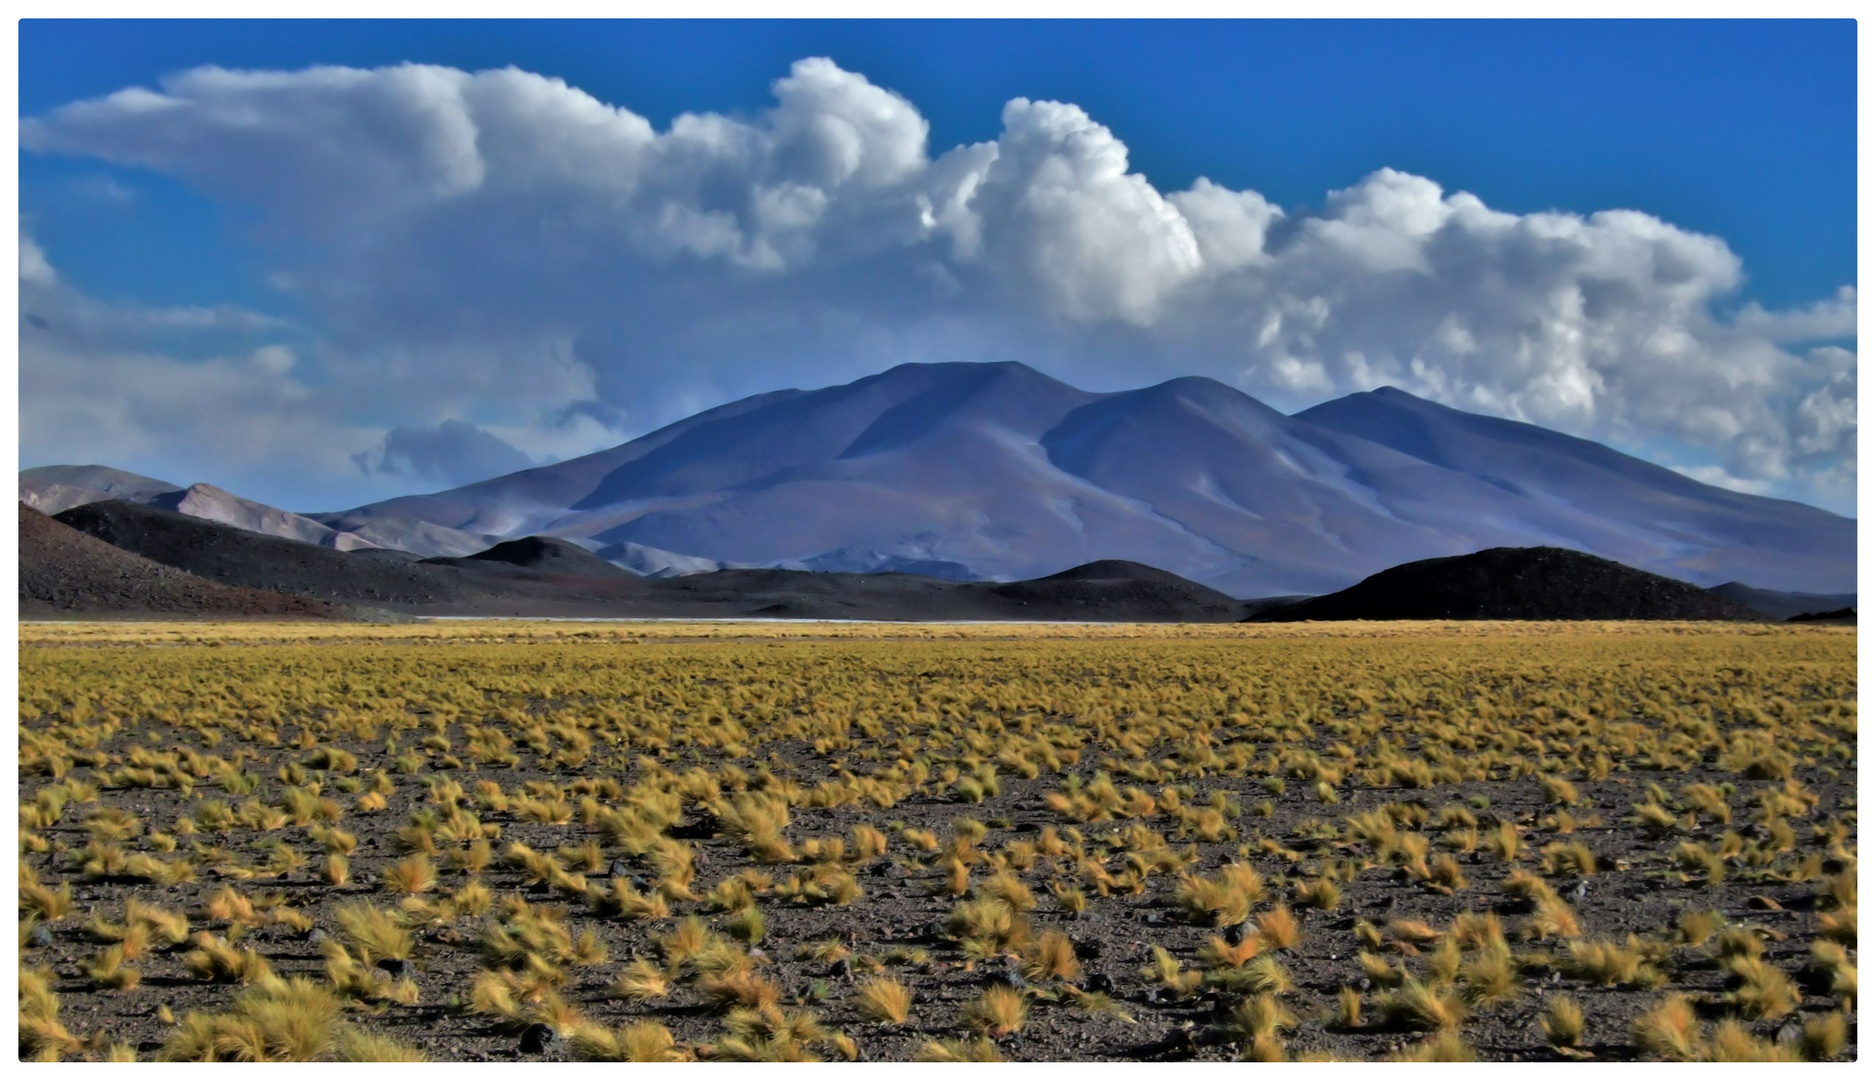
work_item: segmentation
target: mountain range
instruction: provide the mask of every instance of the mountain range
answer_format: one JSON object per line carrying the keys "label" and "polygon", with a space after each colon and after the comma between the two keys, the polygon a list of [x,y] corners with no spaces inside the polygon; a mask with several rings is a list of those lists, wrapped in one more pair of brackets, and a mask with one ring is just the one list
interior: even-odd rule
{"label": "mountain range", "polygon": [[342,550],[383,547],[429,556],[469,556],[505,539],[558,536],[639,574],[665,576],[739,567],[906,573],[971,580],[1033,579],[1104,558],[1146,563],[1237,597],[1331,593],[1396,564],[1499,547],[1570,548],[1704,586],[1736,581],[1757,589],[1839,594],[1855,590],[1855,521],[1811,506],[1720,489],[1599,444],[1523,423],[1467,413],[1388,388],[1350,395],[1289,416],[1213,379],[1182,378],[1123,393],[1085,392],[1018,363],[905,365],[839,387],[766,393],[709,410],[608,450],[427,495],[406,496],[338,512],[287,513],[202,484],[186,487],[97,466],[54,466],[21,472],[21,500],[49,513],[104,499],[122,499]]}

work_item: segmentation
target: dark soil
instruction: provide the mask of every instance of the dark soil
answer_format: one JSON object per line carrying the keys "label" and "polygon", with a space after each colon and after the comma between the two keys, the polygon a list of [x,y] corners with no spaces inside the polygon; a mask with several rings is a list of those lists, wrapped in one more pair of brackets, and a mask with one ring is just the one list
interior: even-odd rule
{"label": "dark soil", "polygon": [[297,618],[333,618],[342,614],[330,604],[304,597],[224,585],[120,549],[77,530],[21,503],[19,514],[19,583],[22,618],[68,617],[72,615],[150,614],[212,618],[284,617]]}
{"label": "dark soil", "polygon": [[1489,549],[1468,555],[1418,561],[1384,570],[1345,590],[1251,616],[1255,621],[1484,619],[1499,620],[1752,620],[1764,618],[1746,607],[1685,582],[1641,571],[1601,557],[1554,547]]}

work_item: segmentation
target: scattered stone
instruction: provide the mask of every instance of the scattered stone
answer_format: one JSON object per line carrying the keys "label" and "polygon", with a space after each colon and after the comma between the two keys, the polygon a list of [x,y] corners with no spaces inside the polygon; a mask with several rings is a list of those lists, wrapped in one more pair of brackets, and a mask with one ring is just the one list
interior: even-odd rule
{"label": "scattered stone", "polygon": [[557,1049],[562,1040],[557,1031],[545,1024],[535,1022],[522,1031],[519,1041],[519,1049],[523,1054],[542,1055]]}
{"label": "scattered stone", "polygon": [[53,939],[47,927],[43,924],[34,926],[28,937],[29,946],[37,948],[50,947],[53,943]]}
{"label": "scattered stone", "polygon": [[1111,976],[1102,972],[1096,972],[1089,975],[1084,981],[1084,987],[1088,992],[1103,993],[1112,993],[1115,989],[1115,983]]}

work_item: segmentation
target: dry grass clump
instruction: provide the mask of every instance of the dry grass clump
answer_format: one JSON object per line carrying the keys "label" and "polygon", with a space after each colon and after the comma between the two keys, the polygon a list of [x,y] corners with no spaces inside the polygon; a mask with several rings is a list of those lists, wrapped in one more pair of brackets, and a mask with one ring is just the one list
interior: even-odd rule
{"label": "dry grass clump", "polygon": [[334,1044],[333,1059],[342,1062],[426,1062],[431,1060],[424,1051],[407,1043],[380,1034],[364,1031],[349,1025],[340,1030]]}
{"label": "dry grass clump", "polygon": [[588,1022],[579,1024],[573,1030],[569,1041],[574,1058],[585,1061],[657,1063],[689,1060],[689,1055],[680,1050],[670,1030],[655,1021],[637,1021],[619,1030]]}
{"label": "dry grass clump", "polygon": [[1545,1037],[1553,1048],[1566,1055],[1572,1054],[1580,1049],[1584,1026],[1584,1016],[1579,1006],[1569,997],[1557,996],[1550,999],[1542,1018],[1541,1024]]}
{"label": "dry grass clump", "polygon": [[944,1039],[928,1041],[917,1053],[916,1060],[923,1062],[958,1063],[975,1062],[1000,1062],[1005,1060],[993,1041],[986,1037],[980,1037],[970,1040]]}
{"label": "dry grass clump", "polygon": [[913,998],[911,990],[898,980],[883,977],[868,980],[860,985],[854,997],[855,1006],[862,1016],[881,1024],[900,1025],[905,1023],[910,1015]]}
{"label": "dry grass clump", "polygon": [[1684,994],[1673,994],[1634,1021],[1633,1033],[1640,1051],[1645,1055],[1669,1061],[1690,1061],[1697,1057],[1701,1044],[1699,1023],[1690,1000]]}
{"label": "dry grass clump", "polygon": [[1215,875],[1205,876],[1186,874],[1181,877],[1173,899],[1200,923],[1215,926],[1233,926],[1248,920],[1253,908],[1265,898],[1267,891],[1262,875],[1247,863],[1235,862],[1222,867]]}
{"label": "dry grass clump", "polygon": [[312,980],[296,977],[286,980],[268,979],[239,994],[227,1014],[192,1012],[184,1016],[159,1053],[165,1061],[233,1061],[266,1062],[317,1060],[332,1047],[342,1007],[338,997]]}
{"label": "dry grass clump", "polygon": [[1433,986],[1408,977],[1399,987],[1382,993],[1377,1002],[1377,1008],[1385,1024],[1410,1030],[1439,1031],[1455,1029],[1463,1022],[1467,1011],[1460,996],[1447,987]]}
{"label": "dry grass clump", "polygon": [[993,1038],[1002,1038],[1019,1031],[1027,1019],[1029,1008],[1027,998],[1018,989],[999,983],[990,986],[978,997],[964,1006],[963,1015],[964,1024],[977,1033]]}

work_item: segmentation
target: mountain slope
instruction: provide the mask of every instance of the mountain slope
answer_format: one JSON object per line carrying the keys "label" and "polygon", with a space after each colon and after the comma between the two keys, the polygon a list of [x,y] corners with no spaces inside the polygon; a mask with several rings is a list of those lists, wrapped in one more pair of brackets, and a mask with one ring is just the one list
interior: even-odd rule
{"label": "mountain slope", "polygon": [[180,485],[126,471],[98,465],[60,465],[31,468],[21,471],[18,478],[20,501],[49,516],[78,505],[115,498],[139,501],[182,490]]}
{"label": "mountain slope", "polygon": [[1526,518],[1559,541],[1658,572],[1703,583],[1744,580],[1759,588],[1793,591],[1839,592],[1854,589],[1855,521],[1799,503],[1744,494],[1706,484],[1599,444],[1528,424],[1466,413],[1388,387],[1323,403],[1296,416],[1314,426],[1361,437],[1449,471],[1460,471],[1507,491],[1535,508]]}
{"label": "mountain slope", "polygon": [[340,532],[307,517],[248,500],[211,485],[195,484],[184,490],[161,493],[138,501],[150,506],[266,535],[309,543],[344,551],[377,546],[349,532]]}
{"label": "mountain slope", "polygon": [[1596,620],[1601,619],[1746,620],[1761,618],[1756,613],[1687,583],[1640,571],[1603,558],[1553,547],[1491,549],[1467,555],[1418,561],[1382,571],[1347,589],[1253,616],[1252,620],[1268,622],[1423,619]]}

